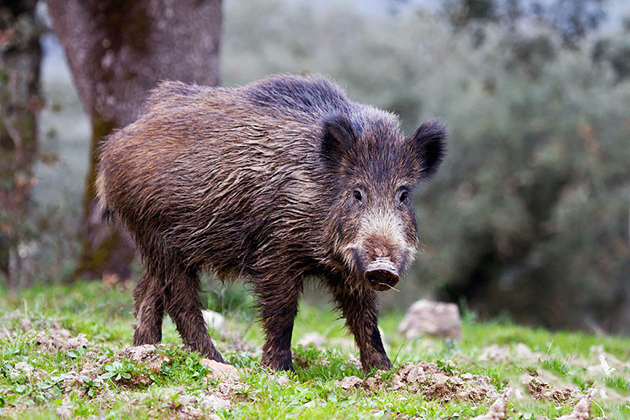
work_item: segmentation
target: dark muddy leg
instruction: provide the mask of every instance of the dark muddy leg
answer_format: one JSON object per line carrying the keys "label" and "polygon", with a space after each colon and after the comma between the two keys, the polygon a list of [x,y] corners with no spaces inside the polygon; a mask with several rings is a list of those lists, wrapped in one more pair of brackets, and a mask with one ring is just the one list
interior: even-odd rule
{"label": "dark muddy leg", "polygon": [[178,331],[183,340],[191,349],[200,353],[218,362],[224,362],[222,356],[215,347],[208,332],[207,327],[203,318],[202,310],[203,306],[199,298],[200,284],[198,274],[195,272],[175,271],[171,276],[170,281],[166,287],[166,306],[168,314],[176,325]]}
{"label": "dark muddy leg", "polygon": [[338,287],[332,290],[334,297],[346,320],[346,325],[353,334],[357,345],[360,351],[360,358],[364,371],[367,372],[374,368],[383,369],[391,369],[391,363],[385,351],[377,324],[378,312],[377,305],[378,299],[375,291],[368,289],[350,292]]}
{"label": "dark muddy leg", "polygon": [[302,289],[302,282],[294,279],[273,281],[265,280],[257,283],[255,290],[257,297],[257,305],[260,310],[259,316],[261,317],[266,338],[263,348],[262,365],[277,370],[294,371],[290,346],[295,318],[297,314],[299,299]]}
{"label": "dark muddy leg", "polygon": [[163,296],[162,283],[145,272],[133,291],[136,322],[134,337],[134,345],[154,344],[160,342],[162,337],[162,324],[164,313],[164,301]]}

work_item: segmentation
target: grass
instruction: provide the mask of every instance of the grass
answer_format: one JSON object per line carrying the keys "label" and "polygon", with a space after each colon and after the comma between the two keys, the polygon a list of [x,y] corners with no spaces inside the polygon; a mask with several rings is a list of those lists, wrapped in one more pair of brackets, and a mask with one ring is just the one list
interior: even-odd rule
{"label": "grass", "polygon": [[[630,418],[630,338],[602,337],[583,333],[553,332],[514,325],[507,322],[476,322],[465,316],[461,340],[405,339],[395,331],[403,313],[384,313],[380,323],[394,371],[364,374],[357,364],[358,353],[331,305],[302,303],[295,325],[293,344],[296,373],[275,373],[264,370],[259,363],[264,336],[249,307],[251,299],[237,286],[207,292],[208,308],[223,309],[228,321],[222,333],[213,335],[226,360],[240,371],[240,378],[225,380],[213,378],[199,356],[185,351],[170,319],[164,323],[164,344],[151,353],[159,362],[135,361],[120,350],[131,344],[133,317],[131,291],[108,288],[99,283],[79,283],[75,285],[26,289],[15,295],[0,289],[0,418],[21,419],[83,418],[88,417],[127,419],[157,418],[284,419],[377,418],[464,419],[484,414],[497,396],[511,388],[506,419],[556,418],[571,412],[580,395],[596,390],[591,416],[612,419]],[[396,389],[397,371],[405,363],[433,362],[447,380],[441,385],[448,387],[470,374],[485,377],[494,394],[480,398],[436,397],[426,384],[413,388],[410,383]],[[344,389],[340,381],[353,376],[361,378],[363,386]],[[524,378],[538,377],[535,391],[528,390]],[[304,345],[302,340],[310,334],[322,345]],[[368,386],[369,380],[380,385]]]}

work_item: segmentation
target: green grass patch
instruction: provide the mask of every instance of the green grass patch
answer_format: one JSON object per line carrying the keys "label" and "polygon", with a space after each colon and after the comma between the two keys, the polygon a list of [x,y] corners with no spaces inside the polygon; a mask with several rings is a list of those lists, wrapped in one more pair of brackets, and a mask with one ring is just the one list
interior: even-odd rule
{"label": "green grass patch", "polygon": [[[243,286],[208,285],[208,307],[221,310],[227,319],[226,329],[213,335],[227,362],[239,369],[240,377],[230,380],[214,379],[198,354],[185,350],[172,322],[164,320],[163,344],[150,353],[155,360],[135,360],[122,350],[131,343],[133,328],[131,290],[108,288],[98,283],[79,283],[69,286],[26,289],[15,295],[0,290],[0,418],[20,419],[24,418],[43,419],[96,417],[130,419],[216,416],[223,419],[276,418],[318,419],[399,418],[442,419],[470,418],[485,413],[498,394],[512,389],[507,416],[514,419],[555,418],[571,412],[579,396],[594,389],[605,389],[610,399],[595,398],[591,415],[617,419],[630,418],[630,339],[621,337],[600,337],[583,333],[553,332],[500,322],[479,323],[466,318],[461,340],[443,340],[426,337],[408,340],[396,332],[402,313],[384,313],[380,319],[385,343],[394,365],[393,371],[364,374],[358,362],[358,352],[332,303],[302,303],[293,334],[294,373],[269,373],[260,364],[263,335],[251,308],[252,301]],[[415,388],[406,382],[402,387],[397,372],[403,364],[432,362],[447,380],[443,383],[425,382]],[[456,397],[467,389],[460,384],[476,374],[484,377],[496,396],[478,399]],[[538,386],[552,395],[538,399],[529,395],[522,378],[535,377],[542,381]],[[340,382],[349,377],[359,377],[359,385],[345,390]],[[564,389],[574,390],[576,398],[558,399]],[[318,341],[313,345],[300,344],[309,335]],[[519,352],[524,344],[532,352],[525,358]],[[447,391],[442,399],[439,385]],[[500,356],[489,356],[489,348]]]}

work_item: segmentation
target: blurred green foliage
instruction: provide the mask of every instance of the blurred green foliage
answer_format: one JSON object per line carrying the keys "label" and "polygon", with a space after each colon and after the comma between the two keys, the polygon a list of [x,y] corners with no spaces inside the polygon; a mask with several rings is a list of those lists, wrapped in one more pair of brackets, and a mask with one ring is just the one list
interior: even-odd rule
{"label": "blurred green foliage", "polygon": [[[329,75],[348,91],[350,98],[398,113],[408,134],[427,118],[442,117],[452,131],[448,155],[435,181],[421,188],[416,197],[422,253],[399,287],[401,292],[383,294],[384,309],[405,308],[415,300],[426,295],[458,302],[473,316],[506,318],[552,328],[576,328],[630,334],[630,254],[628,226],[630,189],[630,25],[604,35],[589,32],[570,45],[551,21],[524,15],[514,24],[493,18],[455,27],[449,14],[417,10],[403,1],[388,14],[347,2],[305,2],[284,0],[225,0],[222,60],[223,85],[245,84],[269,74],[315,72]],[[76,233],[83,173],[69,170],[86,166],[87,122],[79,124],[80,103],[70,86],[43,81],[51,106],[44,109],[42,120],[63,113],[56,138],[42,144],[60,156],[37,166],[39,209],[23,226],[39,233],[22,246],[33,281],[55,283],[70,275],[77,252]],[[243,309],[247,318],[250,299],[241,288],[208,283],[207,305],[214,310]],[[63,103],[63,111],[54,111],[55,103]]]}
{"label": "blurred green foliage", "polygon": [[593,30],[597,29],[606,17],[606,0],[548,0],[543,2],[528,0],[441,0],[442,11],[454,28],[458,29],[478,25],[484,25],[489,23],[498,24],[512,32],[517,32],[523,21],[535,19],[562,37],[565,46],[574,47]]}
{"label": "blurred green foliage", "polygon": [[554,328],[583,328],[596,331],[630,333],[630,250],[628,240],[628,220],[630,184],[630,87],[624,63],[630,62],[629,33],[621,31],[601,39],[594,34],[568,47],[564,36],[551,25],[534,18],[523,23],[525,30],[516,31],[493,21],[453,30],[446,17],[401,6],[394,14],[369,13],[343,2],[322,8],[308,3],[268,0],[252,3],[226,1],[223,53],[223,76],[225,85],[243,84],[274,72],[317,72],[327,74],[347,89],[351,98],[399,113],[408,134],[425,119],[440,116],[448,123],[452,132],[447,158],[436,180],[417,195],[421,238],[424,250],[398,294],[385,296],[386,307],[404,307],[424,293],[456,301],[464,299],[473,311],[486,317],[504,314],[519,321]]}

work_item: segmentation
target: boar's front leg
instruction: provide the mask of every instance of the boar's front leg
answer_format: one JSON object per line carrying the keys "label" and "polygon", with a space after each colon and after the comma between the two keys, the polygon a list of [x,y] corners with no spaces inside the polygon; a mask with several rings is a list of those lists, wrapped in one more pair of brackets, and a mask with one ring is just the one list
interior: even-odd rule
{"label": "boar's front leg", "polygon": [[263,348],[262,365],[275,370],[294,371],[292,360],[291,342],[294,320],[297,314],[299,299],[303,287],[301,279],[281,277],[256,281],[254,290],[257,298],[257,305],[265,334],[266,338]]}
{"label": "boar's front leg", "polygon": [[201,287],[197,270],[180,268],[174,268],[165,287],[165,299],[167,312],[176,325],[178,331],[184,342],[192,349],[216,361],[223,363],[223,359],[211,340],[202,312],[203,307],[199,297]]}
{"label": "boar's front leg", "polygon": [[375,291],[365,288],[349,291],[341,286],[337,286],[332,289],[334,297],[346,320],[346,325],[355,337],[355,341],[360,351],[360,358],[363,368],[366,373],[374,368],[381,369],[391,369],[391,363],[386,354],[378,327],[377,323],[378,313],[377,305],[378,299]]}

